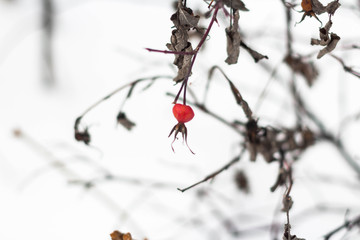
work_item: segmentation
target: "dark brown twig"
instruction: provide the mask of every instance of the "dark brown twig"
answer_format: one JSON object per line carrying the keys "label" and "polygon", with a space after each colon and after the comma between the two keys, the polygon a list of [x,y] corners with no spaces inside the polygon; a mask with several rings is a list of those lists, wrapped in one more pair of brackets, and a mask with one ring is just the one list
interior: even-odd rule
{"label": "dark brown twig", "polygon": [[230,167],[239,161],[240,161],[241,158],[245,151],[245,148],[243,148],[238,156],[237,156],[225,165],[219,169],[205,177],[204,179],[193,184],[185,188],[177,188],[179,191],[184,192],[200,184],[213,179],[218,175],[229,168]]}
{"label": "dark brown twig", "polygon": [[360,223],[360,216],[358,216],[351,220],[345,220],[345,222],[341,225],[325,235],[324,238],[324,240],[329,240],[332,236],[338,232],[343,229],[350,229],[356,225],[359,225]]}

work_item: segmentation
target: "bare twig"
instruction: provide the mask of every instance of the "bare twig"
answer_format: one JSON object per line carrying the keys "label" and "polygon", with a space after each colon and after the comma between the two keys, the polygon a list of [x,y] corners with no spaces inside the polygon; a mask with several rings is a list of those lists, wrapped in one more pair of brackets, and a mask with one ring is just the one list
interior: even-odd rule
{"label": "bare twig", "polygon": [[330,56],[331,56],[339,62],[343,67],[344,71],[349,73],[356,77],[360,78],[360,72],[358,72],[352,69],[352,67],[347,66],[341,58],[333,54],[330,54]]}
{"label": "bare twig", "polygon": [[53,0],[42,0],[42,17],[41,22],[43,30],[41,45],[42,57],[43,57],[42,62],[42,75],[44,83],[48,86],[54,85],[55,81],[53,61],[53,43],[54,21],[54,5]]}
{"label": "bare twig", "polygon": [[356,225],[359,225],[360,223],[360,216],[358,216],[350,220],[345,220],[345,222],[341,225],[328,233],[324,236],[324,240],[329,240],[332,236],[338,232],[343,229],[350,229]]}
{"label": "bare twig", "polygon": [[240,161],[241,158],[245,151],[245,148],[243,148],[238,156],[237,156],[225,165],[219,169],[205,177],[204,179],[189,186],[185,188],[178,188],[179,191],[184,192],[200,184],[213,179],[218,175],[229,168],[230,167],[239,161]]}

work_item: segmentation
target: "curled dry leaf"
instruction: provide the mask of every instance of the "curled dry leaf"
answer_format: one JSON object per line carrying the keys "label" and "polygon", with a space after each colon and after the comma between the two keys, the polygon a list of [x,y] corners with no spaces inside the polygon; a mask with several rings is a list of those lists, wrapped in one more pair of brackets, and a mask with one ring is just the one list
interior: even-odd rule
{"label": "curled dry leaf", "polygon": [[282,210],[283,212],[287,212],[290,211],[291,207],[292,209],[293,201],[291,196],[284,196],[283,201],[283,206]]}
{"label": "curled dry leaf", "polygon": [[297,57],[289,55],[284,59],[284,60],[287,65],[295,72],[301,74],[306,80],[309,86],[311,87],[316,79],[318,75],[318,71],[313,62],[304,62],[304,60],[300,57],[302,56]]}
{"label": "curled dry leaf", "polygon": [[215,69],[218,69],[224,76],[228,82],[230,86],[232,92],[238,105],[240,105],[245,114],[248,119],[249,120],[253,119],[252,114],[252,112],[248,104],[242,97],[239,90],[236,87],[233,83],[226,75],[218,66],[214,66],[209,70],[208,75],[208,81],[210,81],[213,76]]}
{"label": "curled dry leaf", "polygon": [[88,130],[87,126],[83,131],[79,130],[79,125],[82,118],[83,117],[79,117],[75,120],[74,131],[74,138],[78,141],[83,142],[87,145],[89,145],[90,141],[91,141],[91,137],[88,131]]}
{"label": "curled dry leaf", "polygon": [[331,15],[333,15],[335,12],[340,6],[341,5],[338,0],[335,0],[329,3],[325,6],[319,1],[317,0],[311,0],[312,10],[314,13],[319,15],[326,12]]}
{"label": "curled dry leaf", "polygon": [[329,53],[333,51],[336,47],[338,42],[339,42],[341,38],[337,35],[335,33],[331,33],[330,36],[330,40],[327,46],[321,50],[319,52],[317,56],[318,60],[319,59],[324,56],[324,55]]}
{"label": "curled dry leaf", "polygon": [[256,63],[262,59],[268,59],[268,56],[261,54],[258,52],[247,46],[248,45],[243,42],[245,41],[241,41],[241,42],[240,46],[244,48],[253,58]]}
{"label": "curled dry leaf", "polygon": [[248,11],[250,10],[246,8],[244,3],[240,0],[222,0],[223,3],[227,6],[236,10],[247,11]]}
{"label": "curled dry leaf", "polygon": [[295,235],[291,235],[290,231],[291,229],[291,225],[289,224],[285,224],[284,230],[284,234],[282,239],[285,240],[306,240],[302,238],[299,238]]}
{"label": "curled dry leaf", "polygon": [[87,128],[83,131],[81,131],[75,130],[75,136],[74,136],[77,141],[83,142],[87,145],[89,145],[90,141],[91,141],[91,137],[89,133]]}
{"label": "curled dry leaf", "polygon": [[248,179],[246,175],[243,170],[240,170],[236,171],[234,179],[237,187],[240,191],[242,191],[246,193],[249,193],[249,184]]}
{"label": "curled dry leaf", "polygon": [[336,47],[341,38],[336,34],[335,33],[331,33],[329,34],[330,29],[332,25],[332,21],[330,19],[325,26],[325,27],[319,29],[319,33],[320,39],[311,39],[311,45],[317,45],[324,46],[326,47],[321,50],[320,50],[317,56],[318,60],[319,59],[324,56],[324,55],[333,51]]}
{"label": "curled dry leaf", "polygon": [[172,35],[169,43],[166,45],[169,50],[179,52],[186,52],[191,54],[175,54],[175,59],[173,63],[178,67],[178,73],[174,80],[177,83],[183,81],[188,74],[191,68],[191,62],[193,49],[191,44],[192,43],[188,42],[189,36],[188,31],[192,28],[196,28],[199,20],[199,16],[194,16],[193,11],[189,8],[185,7],[182,3],[179,3],[177,11],[171,16],[171,20],[176,28],[176,29],[172,31]]}
{"label": "curled dry leaf", "polygon": [[[250,154],[250,160],[255,161],[258,154],[262,156],[266,162],[271,162],[275,161],[285,153],[293,159],[297,159],[301,154],[305,150],[315,142],[314,133],[305,127],[301,127],[293,129],[278,129],[271,127],[260,127],[255,119],[247,121],[246,128],[246,147]],[[276,186],[274,186],[272,191],[276,189],[278,185],[282,185],[287,174],[286,172],[280,171]]]}
{"label": "curled dry leaf", "polygon": [[193,11],[189,8],[183,6],[178,9],[178,19],[177,19],[179,24],[174,26],[179,27],[181,26],[187,28],[188,30],[191,28],[196,28],[198,24],[200,17],[198,16],[194,16]]}
{"label": "curled dry leaf", "polygon": [[235,64],[237,63],[240,51],[241,35],[240,37],[238,21],[239,21],[239,9],[234,12],[233,24],[229,27],[225,29],[227,41],[227,54],[228,56],[225,62],[229,64]]}
{"label": "curled dry leaf", "polygon": [[311,41],[311,45],[317,45],[326,46],[329,42],[330,41],[329,32],[332,25],[332,21],[330,19],[325,26],[325,27],[319,29],[319,33],[320,39],[316,39],[312,38]]}
{"label": "curled dry leaf", "polygon": [[117,122],[128,130],[130,131],[136,124],[128,119],[125,113],[120,111],[118,115],[117,116]]}

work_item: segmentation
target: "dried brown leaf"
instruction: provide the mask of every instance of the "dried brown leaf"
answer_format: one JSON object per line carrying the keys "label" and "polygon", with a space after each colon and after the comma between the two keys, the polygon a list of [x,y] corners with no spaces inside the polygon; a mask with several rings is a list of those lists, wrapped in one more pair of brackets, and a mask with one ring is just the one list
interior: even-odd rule
{"label": "dried brown leaf", "polygon": [[244,193],[249,193],[249,187],[248,178],[243,170],[239,170],[237,171],[236,172],[234,178],[237,188],[241,191],[246,192]]}
{"label": "dried brown leaf", "polygon": [[332,25],[332,21],[330,19],[325,26],[325,27],[319,29],[319,33],[320,39],[316,39],[312,38],[311,41],[311,45],[317,45],[326,46],[330,41],[329,32]]}
{"label": "dried brown leaf", "polygon": [[285,224],[284,233],[283,238],[281,239],[286,240],[292,239],[290,240],[306,240],[302,238],[299,238],[295,235],[291,235],[290,231],[291,227],[291,225],[289,224]]}
{"label": "dried brown leaf", "polygon": [[[173,80],[177,83],[182,81],[188,76],[192,74],[190,73],[189,75],[190,68],[191,70],[191,65],[192,55],[176,55],[175,58],[174,64],[178,66],[178,71],[177,75]],[[189,46],[182,51],[184,52],[193,52],[193,49],[190,43],[189,42]]]}
{"label": "dried brown leaf", "polygon": [[178,18],[180,26],[182,26],[188,29],[197,27],[200,18],[199,16],[195,16],[190,8],[186,8],[184,7],[178,9]]}
{"label": "dried brown leaf", "polygon": [[128,130],[130,131],[136,124],[128,119],[124,112],[119,112],[119,114],[117,116],[117,122]]}
{"label": "dried brown leaf", "polygon": [[283,60],[287,63],[287,64],[293,71],[302,75],[306,80],[309,86],[312,86],[318,75],[318,71],[313,62],[304,62],[302,58],[300,57],[296,57],[289,55]]}
{"label": "dried brown leaf", "polygon": [[[169,50],[179,52],[185,52],[192,53],[193,49],[191,44],[192,43],[188,42],[189,36],[188,31],[192,28],[196,28],[199,20],[199,16],[194,16],[193,12],[190,8],[184,7],[182,3],[179,3],[177,11],[171,16],[171,21],[175,24],[176,29],[172,31],[170,42],[166,45]],[[190,69],[191,65],[192,54],[175,54],[175,58],[173,63],[178,67],[178,73],[174,80],[177,83],[183,81],[189,74]]]}
{"label": "dried brown leaf", "polygon": [[227,40],[227,54],[228,56],[225,62],[229,64],[235,64],[237,63],[240,51],[241,35],[240,37],[238,21],[239,21],[239,9],[234,12],[233,24],[229,27],[225,29]]}
{"label": "dried brown leaf", "polygon": [[282,210],[283,212],[287,212],[291,209],[293,204],[293,200],[292,200],[291,196],[284,196],[283,201],[283,206]]}
{"label": "dried brown leaf", "polygon": [[252,119],[252,112],[248,104],[242,97],[239,91],[235,86],[229,79],[228,81],[230,85],[231,89],[231,90],[235,98],[237,103],[241,106],[246,116],[249,120]]}
{"label": "dried brown leaf", "polygon": [[319,59],[324,56],[324,55],[329,53],[333,51],[336,47],[338,42],[339,42],[341,38],[337,35],[334,33],[332,33],[331,32],[330,37],[331,38],[327,46],[321,50],[319,52],[317,56],[318,60]]}
{"label": "dried brown leaf", "polygon": [[247,46],[247,44],[246,44],[242,41],[240,45],[251,55],[256,63],[262,59],[268,59],[268,56],[261,54],[258,52]]}
{"label": "dried brown leaf", "polygon": [[341,4],[336,0],[333,1],[329,3],[325,6],[319,1],[317,0],[311,0],[312,6],[312,10],[314,13],[319,15],[326,12],[329,14],[333,15],[338,8],[339,8]]}
{"label": "dried brown leaf", "polygon": [[247,11],[248,11],[250,10],[246,8],[244,3],[240,0],[222,0],[225,5],[236,10]]}

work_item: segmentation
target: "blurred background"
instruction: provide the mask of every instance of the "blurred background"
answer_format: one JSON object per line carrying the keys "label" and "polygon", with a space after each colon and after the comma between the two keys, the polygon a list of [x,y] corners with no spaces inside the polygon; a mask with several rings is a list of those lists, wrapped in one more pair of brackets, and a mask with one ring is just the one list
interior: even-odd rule
{"label": "blurred background", "polygon": [[[149,88],[142,82],[123,107],[128,118],[136,124],[131,131],[116,123],[116,117],[127,93],[122,91],[100,104],[82,119],[81,127],[92,133],[90,146],[74,140],[74,121],[91,105],[116,89],[139,78],[163,75],[176,76],[172,55],[148,52],[144,48],[165,49],[170,39],[173,23],[169,20],[174,11],[173,1],[157,0],[148,1],[112,0],[0,0],[0,239],[111,239],[109,234],[115,230],[130,232],[135,239],[280,239],[287,216],[280,211],[284,188],[279,188],[273,193],[269,191],[278,176],[278,165],[266,163],[262,157],[251,163],[247,151],[239,162],[212,180],[183,193],[177,190],[193,184],[226,164],[240,153],[244,139],[230,127],[195,108],[195,118],[187,124],[189,145],[196,154],[192,155],[180,139],[174,143],[175,155],[171,148],[172,138],[168,138],[169,132],[176,123],[171,111],[173,98],[165,93],[176,94],[180,86],[167,79],[158,80]],[[224,29],[230,23],[221,10],[202,51],[198,54],[189,83],[190,89],[202,99],[205,94],[208,71],[214,65],[219,65],[234,83],[253,110],[261,97],[262,101],[254,113],[262,124],[278,127],[293,127],[296,117],[291,96],[285,87],[292,71],[283,63],[286,46],[286,26],[284,6],[280,0],[264,1],[244,1],[250,12],[241,12],[239,25],[244,38],[251,47],[268,56],[269,60],[262,60],[268,68],[256,63],[246,51],[241,50],[238,65],[226,65],[226,38]],[[360,214],[360,189],[359,176],[334,146],[325,142],[319,142],[305,151],[294,165],[293,207],[291,213],[292,232],[305,239],[318,239]],[[315,59],[320,47],[310,45],[310,38],[317,38],[320,24],[316,19],[307,17],[302,23],[295,25],[302,17],[300,1],[296,1],[291,20],[295,51],[314,61],[319,70],[319,76],[310,88],[302,76],[297,76],[299,90],[311,110],[316,113],[330,132],[341,138],[348,154],[360,166],[359,148],[360,78],[344,71],[342,65],[331,56]],[[335,13],[331,30],[340,36],[341,40],[333,53],[355,71],[360,71],[360,10],[359,1],[346,0]],[[206,96],[208,108],[229,121],[236,119],[245,120],[243,112],[236,104],[223,76],[217,72]],[[349,231],[343,229],[331,239],[360,239],[358,226]],[[188,0],[187,4],[196,12],[207,12],[207,5],[204,1]],[[238,187],[236,180],[239,172],[244,173],[248,182],[247,191]],[[200,25],[206,27],[210,19],[201,18]],[[325,14],[318,17],[325,24],[329,18]],[[191,40],[194,47],[200,39],[195,37]]]}

